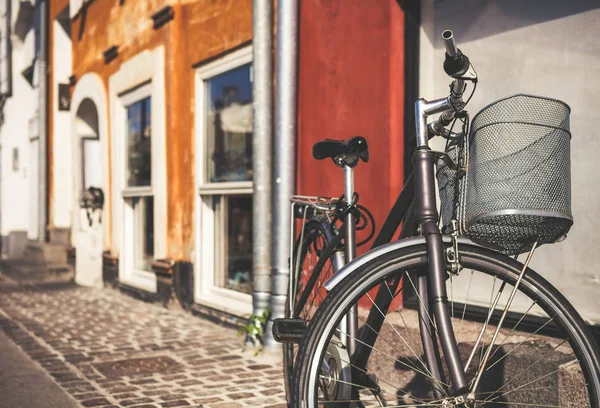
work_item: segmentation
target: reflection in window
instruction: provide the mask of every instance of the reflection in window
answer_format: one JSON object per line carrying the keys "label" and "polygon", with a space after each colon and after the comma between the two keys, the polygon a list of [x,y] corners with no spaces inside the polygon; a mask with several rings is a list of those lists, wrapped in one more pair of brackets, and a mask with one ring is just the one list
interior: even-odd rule
{"label": "reflection in window", "polygon": [[216,247],[221,250],[218,259],[222,259],[221,264],[217,263],[217,272],[215,276],[215,286],[227,288],[246,293],[252,293],[252,195],[227,195],[213,198],[214,207],[217,218],[222,224],[216,225],[215,234]]}
{"label": "reflection in window", "polygon": [[134,218],[134,263],[135,269],[147,271],[151,271],[151,263],[154,258],[154,201],[152,196],[146,196],[133,199]]}
{"label": "reflection in window", "polygon": [[208,154],[207,182],[219,182],[246,181],[252,179],[252,99],[251,64],[247,64],[211,78],[207,82],[208,110],[207,114]]}
{"label": "reflection in window", "polygon": [[151,98],[147,97],[128,106],[127,109],[127,137],[128,145],[127,166],[128,170],[127,177],[127,187],[151,186]]}

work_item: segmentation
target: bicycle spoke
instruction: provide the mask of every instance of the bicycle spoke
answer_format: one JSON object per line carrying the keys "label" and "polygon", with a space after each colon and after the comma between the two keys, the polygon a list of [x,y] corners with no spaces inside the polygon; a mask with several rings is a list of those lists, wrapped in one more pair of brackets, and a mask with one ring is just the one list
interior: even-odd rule
{"label": "bicycle spoke", "polygon": [[461,318],[461,322],[459,328],[457,338],[460,338],[460,333],[461,335],[465,315],[467,306],[469,299],[472,280],[474,273],[474,269],[471,269],[471,272],[468,285],[466,299],[464,304]]}
{"label": "bicycle spoke", "polygon": [[[498,351],[505,343],[514,333],[516,329],[519,325],[525,318],[531,310],[537,303],[536,301],[533,301],[532,305],[524,312],[522,316],[512,328],[509,333],[509,334],[505,336],[503,340],[493,353],[491,354],[490,359],[492,359]],[[536,334],[541,328],[539,328],[532,334]],[[492,367],[488,367],[488,369],[486,370],[488,370]],[[546,325],[542,326],[543,327]],[[495,362],[494,365],[496,364]]]}
{"label": "bicycle spoke", "polygon": [[[409,393],[404,389],[395,384],[393,384],[384,380],[381,379],[381,378],[377,378],[380,382],[390,386],[398,391],[403,391],[404,395],[408,395]],[[369,372],[349,362],[342,359],[339,360],[344,363],[345,363],[350,367],[352,367],[366,374]],[[420,403],[425,403],[426,401],[411,395],[411,397],[415,400]]]}
{"label": "bicycle spoke", "polygon": [[473,384],[472,390],[476,390],[488,360],[494,344],[501,329],[503,323],[518,289],[527,269],[529,263],[537,246],[538,242],[536,241],[533,245],[524,264],[519,276],[512,290],[507,303],[493,335],[491,342],[486,351],[484,359],[480,364],[475,376],[475,380]]}
{"label": "bicycle spoke", "polygon": [[[366,296],[372,303],[375,308],[383,315],[384,321],[388,323],[392,328],[398,336],[404,343],[415,357],[421,364],[426,372],[428,373],[430,378],[434,378],[432,373],[429,370],[427,366],[423,361],[408,344],[393,324],[392,324],[387,317],[381,310],[368,293],[367,292]],[[389,291],[389,285],[388,288]],[[391,295],[391,290],[390,293]]]}
{"label": "bicycle spoke", "polygon": [[[421,306],[425,305],[424,304],[420,295],[418,291],[411,278],[409,273],[404,274],[408,279],[418,299]],[[439,335],[439,334],[435,325],[430,315],[426,316],[431,324],[431,326],[437,335]]]}
{"label": "bicycle spoke", "polygon": [[[536,403],[528,403],[510,402],[494,401],[494,404],[508,405],[515,406],[530,406],[534,407],[551,408],[566,408],[565,406],[559,405],[547,405]],[[483,401],[475,401],[477,402],[481,402]]]}
{"label": "bicycle spoke", "polygon": [[[375,333],[378,334],[378,338],[382,340],[393,348],[393,351],[399,354],[401,354],[399,350],[396,349],[394,343],[384,337],[367,323],[366,321],[359,316],[356,317],[363,322],[365,326]],[[404,362],[403,365],[408,368],[411,369],[416,372],[423,375],[427,375],[421,371],[415,366],[411,364]],[[371,349],[375,349],[372,346],[368,345]],[[367,345],[366,343],[362,342],[360,343]],[[355,313],[349,312],[353,314]],[[442,384],[445,385],[447,384]]]}
{"label": "bicycle spoke", "polygon": [[[402,408],[425,407],[434,407],[443,406],[443,400],[434,400],[436,401],[427,402],[420,404],[413,404],[391,405],[386,405],[386,407],[391,408]],[[344,399],[346,400],[335,400],[331,401],[319,400],[319,404],[320,403],[324,405],[333,404],[338,404],[342,402],[363,402],[360,400]]]}
{"label": "bicycle spoke", "polygon": [[[510,379],[508,382],[504,383],[501,387],[496,390],[496,392],[500,391],[520,377],[526,372],[535,366],[541,361],[543,360],[559,347],[567,341],[566,339],[560,343],[547,352],[544,356],[541,357],[518,374]],[[553,372],[537,379],[533,382],[540,380],[538,379],[544,378],[553,373],[558,372],[558,369]]]}
{"label": "bicycle spoke", "polygon": [[[516,346],[511,349],[511,350],[496,361],[490,366],[485,370],[487,371],[493,367],[505,358],[510,354],[516,349],[527,341],[541,330],[553,320],[551,317],[547,322],[530,335]],[[496,352],[498,351],[501,346],[501,345],[497,348]]]}
{"label": "bicycle spoke", "polygon": [[[490,302],[490,306],[488,310],[488,314],[483,326],[480,332],[477,340],[472,350],[468,360],[465,366],[465,372],[468,371],[474,357],[477,349],[484,335],[487,330],[488,325],[494,310],[501,296],[502,292],[504,288],[504,281],[496,295],[496,298],[494,302],[494,308],[490,307],[492,302]],[[495,284],[495,280],[493,285],[492,291],[494,290]],[[493,292],[491,297],[493,300]]]}
{"label": "bicycle spoke", "polygon": [[[534,382],[538,380],[535,380],[529,383],[528,383],[499,396],[500,397],[517,391],[526,392],[545,390],[554,390],[564,388],[564,389],[568,389],[567,387],[547,386],[543,387],[539,387],[529,388],[526,390],[520,390],[521,388]],[[496,391],[487,391],[485,392],[478,392],[477,395],[495,394],[498,392]],[[486,401],[491,402],[492,400],[485,399],[487,400],[482,401]],[[582,384],[582,386],[587,386],[586,384]],[[549,375],[556,373],[554,372]]]}
{"label": "bicycle spoke", "polygon": [[[490,293],[490,302],[488,308],[488,313],[486,322],[484,327],[484,331],[482,339],[482,344],[484,344],[484,340],[487,333],[487,330],[489,326],[489,322],[499,302],[503,292],[505,286],[505,282],[503,282],[500,288],[495,301],[492,307],[492,301],[494,297],[494,291],[497,280],[497,277],[494,277],[494,282],[492,286],[492,290]],[[480,366],[483,359],[484,353],[484,347],[481,347],[480,354],[478,362],[478,366]]]}
{"label": "bicycle spoke", "polygon": [[[560,370],[558,369],[555,370],[543,376],[531,381],[516,388],[491,399],[487,400],[485,400],[490,402],[503,397],[519,390],[526,386],[534,383],[550,376],[558,372]],[[556,389],[559,387],[545,387],[548,388]],[[525,391],[530,391],[533,389],[528,389]],[[497,391],[494,392],[498,392],[498,389]]]}
{"label": "bicycle spoke", "polygon": [[453,276],[454,275],[450,274],[450,280],[449,278],[450,284],[450,293],[451,311],[451,317],[453,321],[454,319],[454,305],[453,286]]}
{"label": "bicycle spoke", "polygon": [[353,339],[357,342],[366,346],[379,353],[380,354],[390,358],[395,362],[416,372],[426,377],[431,380],[441,384],[447,386],[447,384],[445,384],[424,372],[419,370],[416,368],[394,357],[389,354],[374,347],[357,338],[350,336],[346,333],[341,332],[337,327],[335,330],[341,336],[345,336],[351,339]]}

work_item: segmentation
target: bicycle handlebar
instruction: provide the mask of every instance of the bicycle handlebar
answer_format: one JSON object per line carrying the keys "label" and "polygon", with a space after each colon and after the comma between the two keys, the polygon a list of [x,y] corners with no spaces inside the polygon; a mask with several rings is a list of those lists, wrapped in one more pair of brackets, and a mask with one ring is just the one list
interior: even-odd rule
{"label": "bicycle handlebar", "polygon": [[[452,30],[445,30],[442,34],[446,55],[444,63],[444,69],[447,74],[454,79],[449,97],[428,101],[422,98],[415,102],[417,147],[427,146],[429,138],[435,135],[440,135],[449,138],[453,138],[458,135],[444,129],[454,118],[455,114],[461,112],[465,105],[462,97],[466,87],[465,81],[477,82],[477,74],[471,65],[467,56],[456,46]],[[438,113],[442,114],[438,120],[430,124],[427,123],[427,117]]]}
{"label": "bicycle handlebar", "polygon": [[451,58],[455,58],[459,55],[459,50],[457,48],[454,40],[453,33],[451,30],[445,30],[442,34],[442,39],[443,39],[446,52]]}

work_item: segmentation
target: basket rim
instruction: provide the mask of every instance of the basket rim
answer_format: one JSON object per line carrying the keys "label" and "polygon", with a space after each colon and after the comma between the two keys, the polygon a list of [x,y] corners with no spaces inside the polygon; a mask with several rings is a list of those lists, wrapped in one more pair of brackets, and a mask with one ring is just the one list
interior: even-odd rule
{"label": "basket rim", "polygon": [[542,124],[523,121],[499,121],[497,122],[489,123],[481,126],[476,129],[471,131],[471,135],[470,136],[472,140],[480,130],[493,126],[508,124],[517,124],[531,126],[535,126],[552,129],[564,132],[564,133],[568,134],[570,139],[572,139],[572,135],[571,131],[564,128],[555,126]]}
{"label": "basket rim", "polygon": [[514,215],[539,216],[549,218],[559,218],[568,220],[572,222],[574,221],[573,216],[560,211],[537,210],[521,209],[503,209],[499,210],[487,211],[473,216],[465,223],[467,230],[475,224],[483,219],[498,216]]}
{"label": "basket rim", "polygon": [[571,113],[571,107],[565,102],[561,100],[554,98],[547,97],[523,93],[518,93],[516,94],[510,95],[496,100],[492,102],[480,109],[476,115],[471,119],[471,125],[475,122],[479,115],[485,111],[489,108],[500,102],[513,98],[521,96],[530,97],[530,98],[539,99],[557,102],[565,106],[568,110],[569,114]]}

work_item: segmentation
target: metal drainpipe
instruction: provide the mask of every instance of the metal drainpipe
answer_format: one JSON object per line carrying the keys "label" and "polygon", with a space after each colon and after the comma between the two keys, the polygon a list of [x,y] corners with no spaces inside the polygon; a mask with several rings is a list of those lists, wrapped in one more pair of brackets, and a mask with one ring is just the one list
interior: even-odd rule
{"label": "metal drainpipe", "polygon": [[38,90],[39,94],[38,118],[39,122],[39,208],[38,240],[44,243],[46,236],[47,212],[47,125],[48,99],[47,85],[48,77],[47,61],[48,51],[48,0],[40,0],[39,6],[40,20],[39,32],[40,36],[40,50],[38,58],[39,80],[39,86]]}
{"label": "metal drainpipe", "polygon": [[273,63],[272,59],[273,25],[273,5],[272,0],[253,0],[253,126],[253,179],[254,183],[253,204],[253,277],[254,282],[253,301],[253,313],[258,316],[265,312],[269,306],[271,287],[271,208],[272,196],[271,192],[272,166],[272,112],[273,104],[272,79]]}
{"label": "metal drainpipe", "polygon": [[298,0],[287,0],[278,2],[277,18],[276,87],[274,175],[273,230],[272,242],[273,260],[272,294],[271,298],[272,316],[267,327],[267,332],[265,338],[265,346],[273,348],[278,346],[271,335],[272,319],[284,317],[286,297],[289,273],[290,235],[290,203],[289,199],[294,190],[295,182],[295,146],[297,118],[297,64]]}

